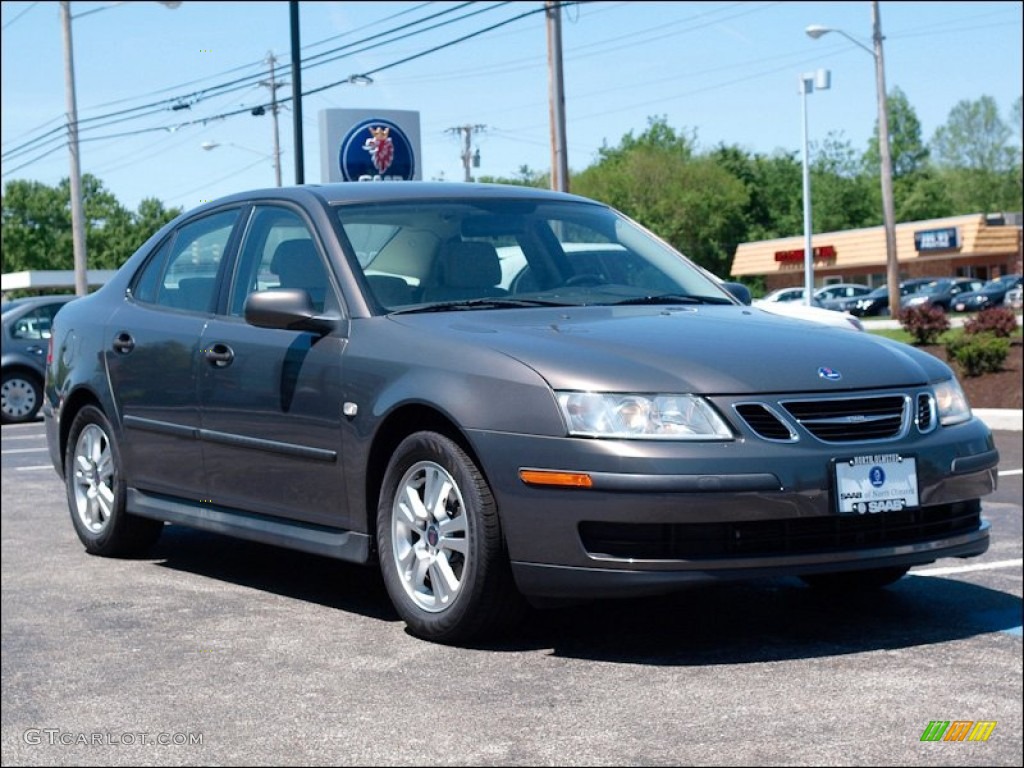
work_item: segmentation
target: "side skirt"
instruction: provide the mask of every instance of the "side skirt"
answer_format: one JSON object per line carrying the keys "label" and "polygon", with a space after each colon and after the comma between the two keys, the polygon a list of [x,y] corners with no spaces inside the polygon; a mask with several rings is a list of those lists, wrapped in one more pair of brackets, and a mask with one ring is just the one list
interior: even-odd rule
{"label": "side skirt", "polygon": [[371,537],[367,534],[254,514],[208,504],[198,505],[170,497],[129,488],[126,501],[127,511],[132,514],[253,541],[279,546],[346,561],[364,564],[370,559]]}

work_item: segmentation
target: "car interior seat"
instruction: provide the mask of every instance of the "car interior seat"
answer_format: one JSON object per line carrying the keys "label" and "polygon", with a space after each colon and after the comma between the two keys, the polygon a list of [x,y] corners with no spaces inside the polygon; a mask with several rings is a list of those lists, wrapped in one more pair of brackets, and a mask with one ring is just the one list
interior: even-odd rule
{"label": "car interior seat", "polygon": [[317,311],[323,311],[328,288],[328,280],[326,271],[312,240],[306,239],[294,239],[282,242],[277,246],[271,261],[270,270],[279,277],[279,288],[303,289],[308,292]]}
{"label": "car interior seat", "polygon": [[424,288],[422,301],[450,301],[508,295],[508,291],[498,286],[502,278],[502,273],[499,255],[492,244],[479,241],[452,240],[444,244],[439,255],[435,282]]}

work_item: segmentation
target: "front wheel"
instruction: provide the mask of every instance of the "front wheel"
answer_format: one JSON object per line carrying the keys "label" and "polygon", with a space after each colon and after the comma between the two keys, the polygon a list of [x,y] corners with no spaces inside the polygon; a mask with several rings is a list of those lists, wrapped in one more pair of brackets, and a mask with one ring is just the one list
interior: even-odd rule
{"label": "front wheel", "polygon": [[495,500],[483,475],[469,456],[452,440],[435,432],[418,432],[404,439],[392,456],[383,481],[377,519],[377,540],[381,570],[390,598],[412,633],[437,642],[464,642],[487,634],[517,618],[525,605],[515,589],[501,531]]}
{"label": "front wheel", "polygon": [[887,586],[901,579],[909,570],[909,566],[898,566],[893,567],[821,574],[808,574],[801,576],[802,580],[811,587],[825,591],[836,592],[850,592],[876,590]]}
{"label": "front wheel", "polygon": [[163,529],[163,522],[130,515],[125,508],[126,485],[122,470],[121,455],[111,426],[105,415],[96,407],[86,406],[76,416],[71,426],[66,452],[64,471],[66,489],[72,521],[79,538],[89,553],[106,556],[129,556],[143,554],[155,544]]}

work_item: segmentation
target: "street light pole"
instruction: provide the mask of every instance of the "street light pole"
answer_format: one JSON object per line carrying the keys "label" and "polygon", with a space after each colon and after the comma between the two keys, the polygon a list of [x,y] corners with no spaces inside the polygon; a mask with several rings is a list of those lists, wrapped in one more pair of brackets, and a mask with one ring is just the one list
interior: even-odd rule
{"label": "street light pole", "polygon": [[86,238],[80,168],[76,96],[74,76],[70,4],[69,0],[62,0],[60,6],[63,35],[67,116],[68,114],[68,140],[70,156],[70,199],[75,285],[75,292],[79,297],[88,293]]}
{"label": "street light pole", "polygon": [[802,95],[803,143],[803,209],[805,244],[804,255],[805,277],[804,303],[810,307],[813,303],[814,275],[812,237],[812,215],[808,133],[807,95],[813,92],[816,84],[820,91],[830,88],[830,71],[820,68],[816,73],[805,73],[800,76],[800,91]]}
{"label": "street light pole", "polygon": [[808,26],[804,32],[814,40],[830,32],[836,32],[870,54],[875,61],[878,116],[879,149],[881,168],[881,187],[886,248],[886,268],[890,313],[893,318],[898,318],[900,313],[899,267],[896,241],[891,149],[885,80],[881,25],[878,0],[872,0],[873,49],[868,47],[843,30],[814,25]]}

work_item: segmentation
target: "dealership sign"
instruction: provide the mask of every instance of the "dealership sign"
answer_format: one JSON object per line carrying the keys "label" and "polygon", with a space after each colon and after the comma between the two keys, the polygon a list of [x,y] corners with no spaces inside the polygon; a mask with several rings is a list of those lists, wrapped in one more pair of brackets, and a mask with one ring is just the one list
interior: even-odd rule
{"label": "dealership sign", "polygon": [[939,229],[918,231],[914,233],[915,248],[918,252],[939,251],[958,249],[960,245],[957,227],[948,227]]}
{"label": "dealership sign", "polygon": [[320,114],[321,142],[321,180],[326,183],[341,181],[392,181],[421,179],[419,157],[419,113],[399,110],[323,110]]}

